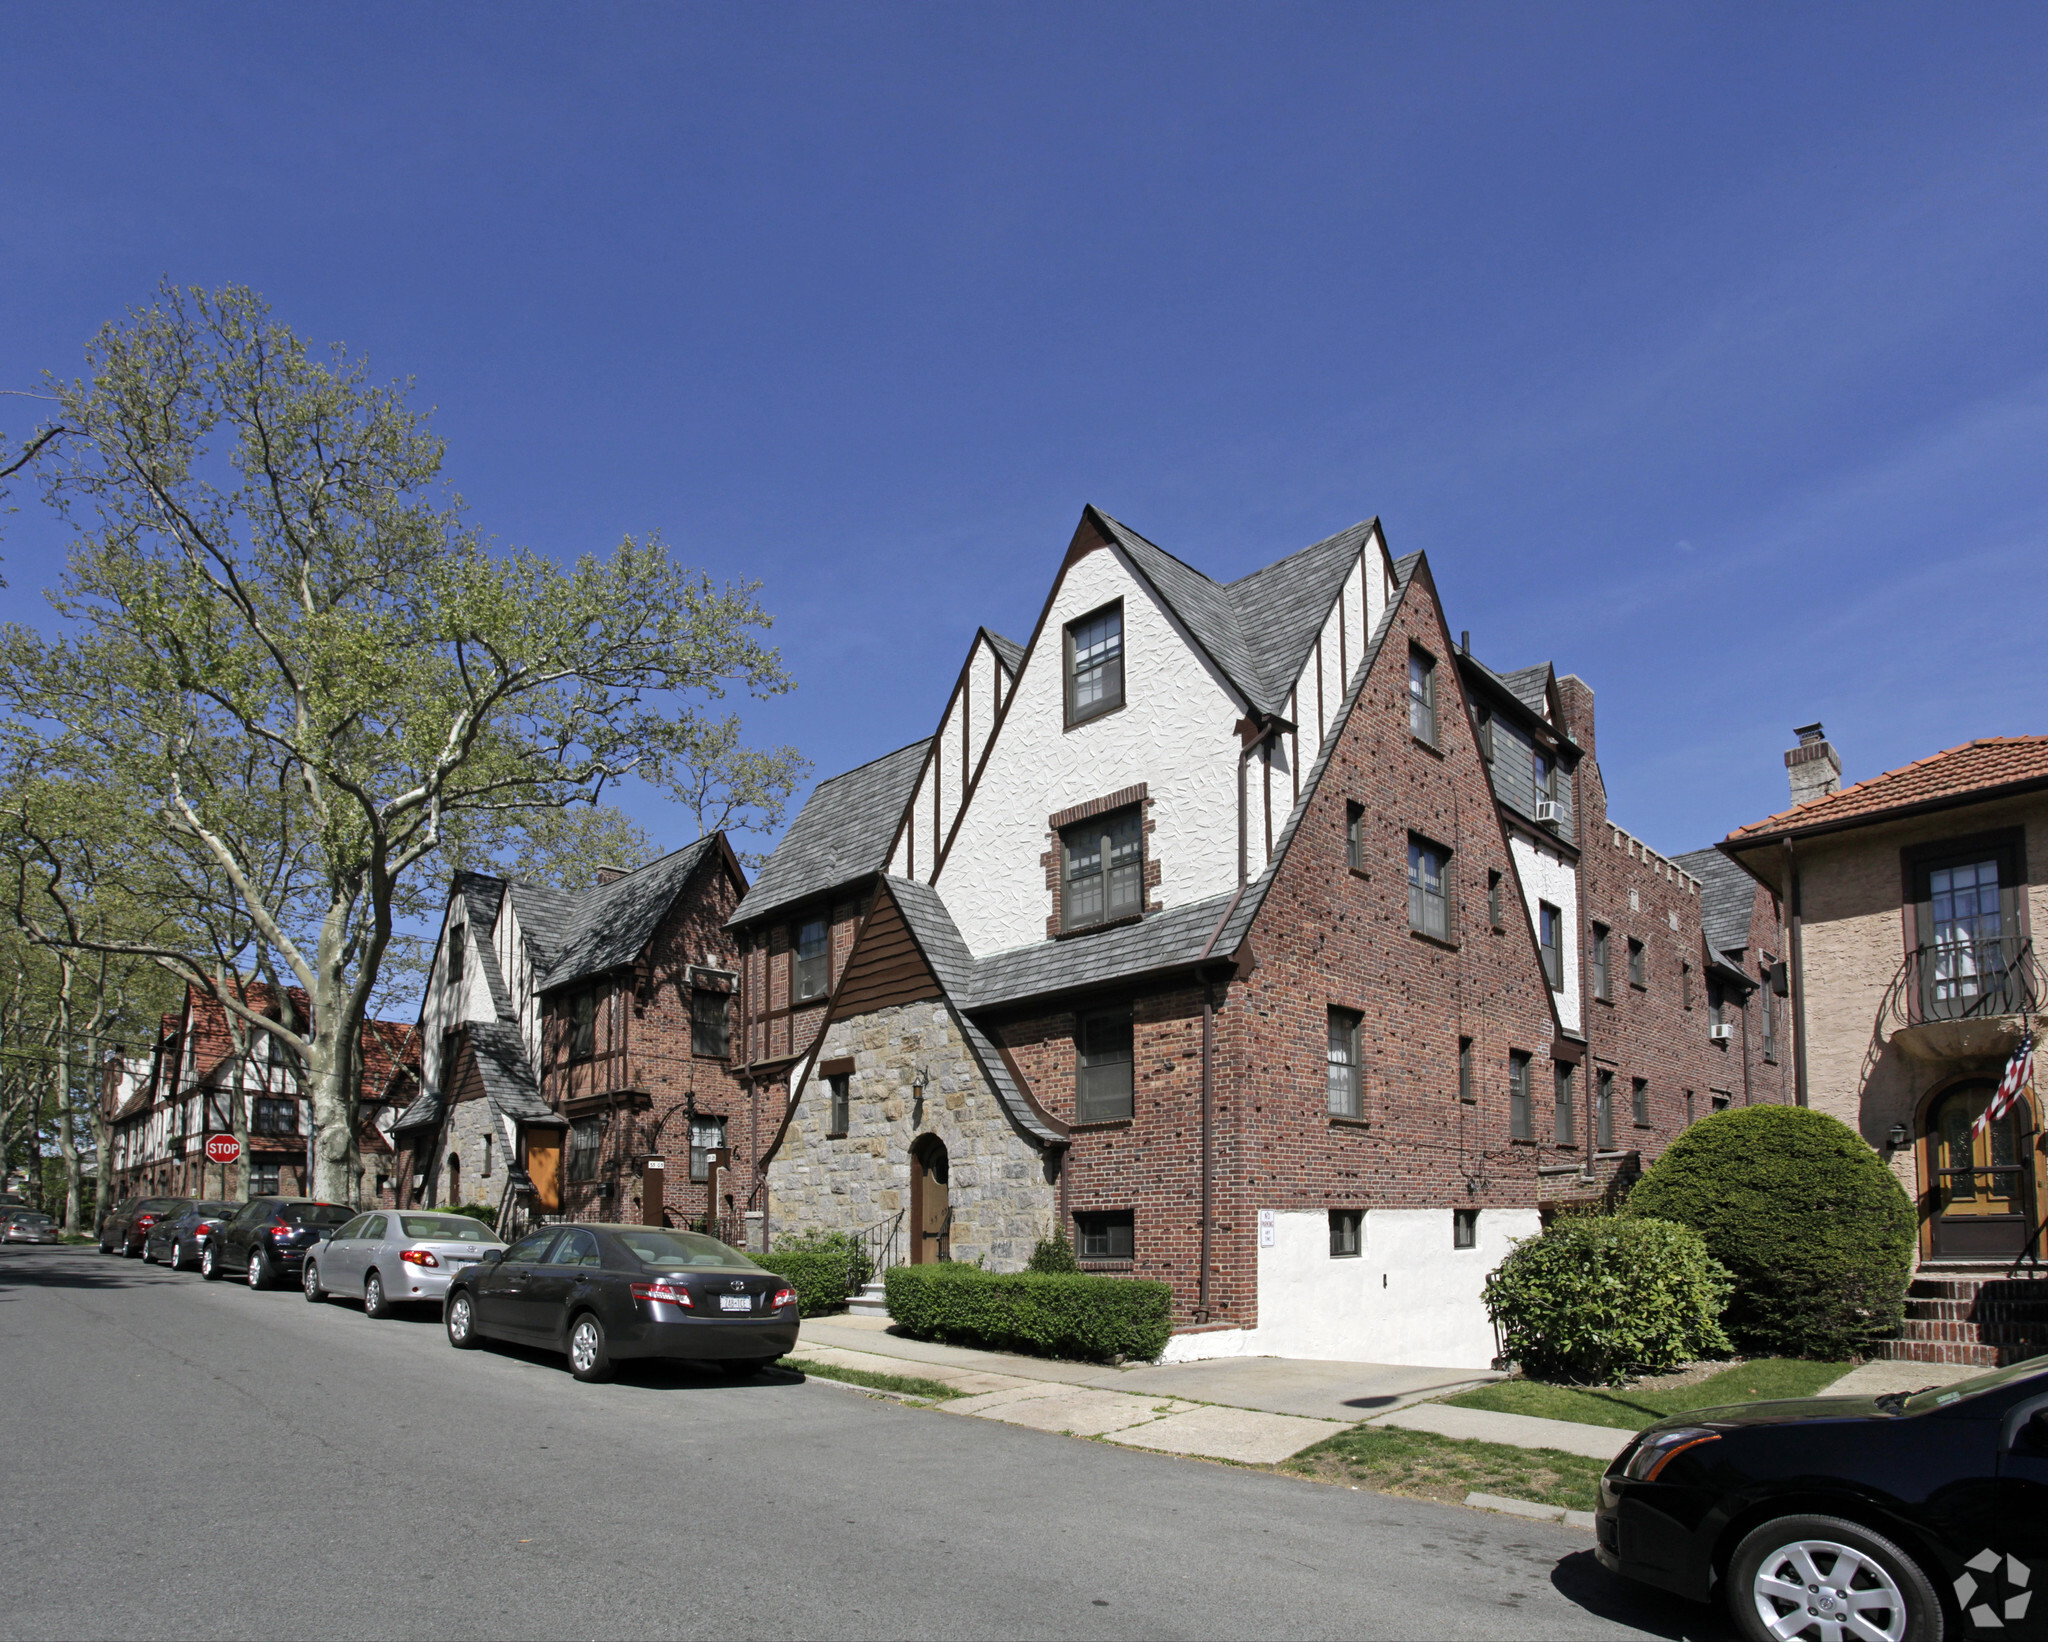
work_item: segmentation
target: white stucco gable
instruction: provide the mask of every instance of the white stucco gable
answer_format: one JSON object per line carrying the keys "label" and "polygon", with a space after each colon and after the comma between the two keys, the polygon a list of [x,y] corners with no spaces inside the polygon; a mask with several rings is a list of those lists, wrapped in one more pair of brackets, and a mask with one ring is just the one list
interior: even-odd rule
{"label": "white stucco gable", "polygon": [[1568,1031],[1582,1032],[1577,893],[1578,869],[1557,850],[1540,846],[1516,830],[1510,832],[1509,840],[1532,932],[1540,940],[1539,908],[1544,901],[1560,910],[1559,953],[1561,984],[1552,990],[1560,1024]]}

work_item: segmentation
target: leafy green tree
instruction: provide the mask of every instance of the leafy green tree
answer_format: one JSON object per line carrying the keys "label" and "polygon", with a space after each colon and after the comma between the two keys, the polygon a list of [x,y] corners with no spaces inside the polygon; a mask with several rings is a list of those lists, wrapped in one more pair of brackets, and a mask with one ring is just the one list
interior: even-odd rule
{"label": "leafy green tree", "polygon": [[[54,949],[145,958],[212,993],[243,1030],[280,1039],[299,1066],[315,1124],[315,1193],[343,1197],[354,1115],[358,1039],[401,920],[427,903],[431,864],[507,856],[630,777],[685,796],[701,788],[703,754],[724,732],[710,705],[736,687],[763,696],[790,688],[752,584],[721,586],[674,563],[657,540],[632,540],[566,569],[531,551],[494,552],[439,481],[444,450],[401,384],[381,385],[339,347],[320,357],[247,289],[165,289],[152,304],[103,329],[88,350],[88,375],[47,384],[58,413],[31,441],[43,500],[75,532],[52,637],[17,625],[0,634],[0,706],[12,715],[10,763],[28,788],[16,811],[19,905],[34,939]],[[149,928],[108,928],[76,883],[75,859],[113,835],[129,853],[122,892],[164,916]],[[279,1020],[244,1001],[238,976],[304,988],[311,1020]],[[793,783],[800,761],[784,748],[761,777],[768,808]]]}

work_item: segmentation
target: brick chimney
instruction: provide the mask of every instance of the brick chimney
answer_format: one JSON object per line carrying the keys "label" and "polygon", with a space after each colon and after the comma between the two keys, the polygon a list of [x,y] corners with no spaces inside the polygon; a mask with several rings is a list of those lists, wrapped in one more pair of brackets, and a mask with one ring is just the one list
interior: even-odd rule
{"label": "brick chimney", "polygon": [[629,875],[628,869],[608,864],[600,864],[595,868],[596,884],[601,887]]}
{"label": "brick chimney", "polygon": [[1590,759],[1596,758],[1594,696],[1592,688],[1576,675],[1564,675],[1557,680],[1565,720],[1564,729]]}
{"label": "brick chimney", "polygon": [[1826,738],[1822,724],[1818,722],[1795,729],[1800,744],[1784,754],[1793,802],[1797,804],[1807,803],[1839,791],[1841,786],[1841,764],[1838,754]]}

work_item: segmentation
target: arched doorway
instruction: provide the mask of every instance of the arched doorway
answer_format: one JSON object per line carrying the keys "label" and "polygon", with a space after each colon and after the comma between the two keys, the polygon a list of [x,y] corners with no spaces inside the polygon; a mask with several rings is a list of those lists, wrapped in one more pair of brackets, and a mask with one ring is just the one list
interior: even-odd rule
{"label": "arched doorway", "polygon": [[914,1264],[950,1259],[949,1161],[946,1146],[935,1134],[925,1134],[911,1147],[911,1237],[910,1260]]}
{"label": "arched doorway", "polygon": [[2036,1124],[2031,1102],[2024,1094],[2004,1116],[1980,1128],[1979,1122],[1998,1085],[1989,1078],[1962,1081],[1939,1093],[1928,1106],[1922,1140],[1922,1179],[1930,1229],[1928,1252],[1931,1258],[2009,1260],[2019,1254],[2035,1212],[2034,1163]]}

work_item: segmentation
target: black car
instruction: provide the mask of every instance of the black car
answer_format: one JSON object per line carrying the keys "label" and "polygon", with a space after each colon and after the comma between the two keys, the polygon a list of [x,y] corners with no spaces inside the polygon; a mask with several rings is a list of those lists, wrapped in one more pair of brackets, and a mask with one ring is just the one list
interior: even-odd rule
{"label": "black car", "polygon": [[241,1207],[233,1202],[195,1202],[176,1213],[161,1217],[150,1227],[142,1248],[142,1258],[147,1262],[162,1262],[176,1271],[200,1264],[206,1240]]}
{"label": "black car", "polygon": [[796,1293],[783,1278],[754,1264],[738,1251],[711,1237],[657,1227],[619,1224],[545,1227],[457,1272],[443,1304],[450,1344],[466,1350],[487,1336],[564,1351],[578,1380],[606,1379],[619,1358],[660,1357],[719,1361],[748,1372],[765,1368],[795,1347],[799,1326]]}
{"label": "black car", "polygon": [[1927,1642],[1970,1631],[1996,1632],[2017,1642],[2048,1637],[2048,1356],[1941,1387],[1871,1398],[1817,1398],[1694,1411],[1649,1427],[1619,1455],[1602,1481],[1595,1554],[1612,1571],[1696,1599],[1723,1587],[1736,1626],[1753,1641]]}
{"label": "black car", "polygon": [[250,1288],[269,1288],[287,1277],[296,1277],[307,1251],[316,1245],[326,1232],[349,1221],[356,1211],[346,1206],[304,1198],[268,1196],[251,1200],[207,1237],[199,1255],[201,1275],[211,1280],[231,1271],[243,1272]]}
{"label": "black car", "polygon": [[101,1226],[99,1237],[99,1252],[127,1256],[140,1255],[149,1232],[157,1222],[191,1205],[194,1200],[187,1197],[151,1197],[126,1200],[115,1207]]}

